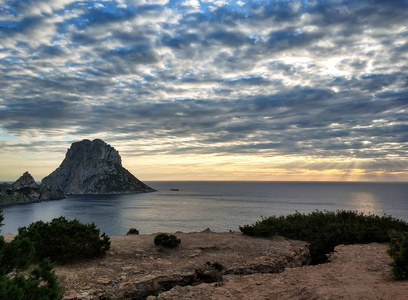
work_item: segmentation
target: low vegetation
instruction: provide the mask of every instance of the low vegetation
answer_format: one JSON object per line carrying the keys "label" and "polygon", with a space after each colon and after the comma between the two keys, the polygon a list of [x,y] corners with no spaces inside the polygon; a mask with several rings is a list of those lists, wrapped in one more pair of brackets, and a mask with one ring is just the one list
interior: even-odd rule
{"label": "low vegetation", "polygon": [[27,227],[22,227],[18,229],[18,233],[17,240],[23,239],[27,239],[31,241],[35,249],[35,257],[39,260],[47,258],[54,262],[61,263],[66,263],[81,259],[91,258],[99,256],[105,253],[110,247],[110,239],[104,232],[101,236],[99,231],[94,223],[88,224],[84,224],[75,219],[70,221],[63,217],[59,217],[48,223],[41,221],[36,222],[31,224]]}
{"label": "low vegetation", "polygon": [[[18,229],[19,233],[17,237],[9,243],[0,235],[0,299],[17,299],[48,300],[63,299],[51,262],[66,263],[80,259],[96,257],[105,253],[110,247],[110,238],[104,234],[99,235],[99,231],[94,224],[82,224],[77,220],[69,221],[63,217],[54,219],[48,223],[39,221]],[[2,212],[0,207],[0,227],[3,220]]]}
{"label": "low vegetation", "polygon": [[395,232],[395,231],[390,234],[391,239],[390,246],[388,253],[394,261],[392,264],[392,270],[394,278],[398,280],[408,280],[408,232]]}
{"label": "low vegetation", "polygon": [[181,242],[180,238],[179,240],[175,235],[170,235],[163,233],[159,233],[154,239],[154,244],[157,246],[161,246],[167,248],[176,248]]}
{"label": "low vegetation", "polygon": [[18,273],[12,276],[0,275],[0,299],[10,300],[19,299],[42,300],[53,300],[62,299],[62,295],[58,284],[56,274],[52,271],[53,265],[47,260],[43,260],[29,275]]}
{"label": "low vegetation", "polygon": [[[292,239],[308,241],[310,244],[310,250],[312,258],[312,264],[322,263],[327,261],[327,254],[333,251],[335,246],[342,244],[361,244],[375,242],[383,243],[390,242],[390,232],[408,232],[408,223],[394,218],[390,216],[365,215],[354,211],[346,211],[342,210],[335,212],[323,211],[318,211],[308,214],[297,213],[286,216],[264,218],[252,225],[246,225],[239,228],[245,235],[264,237],[283,236]],[[408,270],[407,258],[405,255],[405,270]],[[408,244],[405,240],[405,249]]]}
{"label": "low vegetation", "polygon": [[[33,243],[28,238],[15,239],[10,242],[6,242],[2,236],[0,236],[0,299],[19,299],[42,300],[48,300],[63,299],[57,282],[57,278],[52,269],[53,267],[49,260],[45,259],[36,266],[31,267],[32,271],[27,273],[27,269],[32,265],[35,252]],[[0,207],[0,224],[3,220],[2,209]]]}

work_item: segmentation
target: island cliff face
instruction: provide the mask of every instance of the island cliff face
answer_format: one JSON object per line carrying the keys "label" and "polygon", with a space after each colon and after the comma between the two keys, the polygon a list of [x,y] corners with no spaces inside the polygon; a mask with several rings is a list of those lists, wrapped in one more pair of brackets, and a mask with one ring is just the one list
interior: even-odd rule
{"label": "island cliff face", "polygon": [[86,140],[73,143],[66,153],[66,157],[58,168],[53,172],[42,180],[42,184],[49,186],[58,186],[67,194],[108,194],[153,192],[155,190],[140,181],[126,169],[122,165],[121,158],[117,150],[98,138],[92,141]]}
{"label": "island cliff face", "polygon": [[18,180],[11,184],[0,184],[0,205],[18,204],[62,199],[66,198],[65,194],[61,188],[55,186],[43,185],[45,184],[38,185],[35,181],[33,177],[26,171]]}

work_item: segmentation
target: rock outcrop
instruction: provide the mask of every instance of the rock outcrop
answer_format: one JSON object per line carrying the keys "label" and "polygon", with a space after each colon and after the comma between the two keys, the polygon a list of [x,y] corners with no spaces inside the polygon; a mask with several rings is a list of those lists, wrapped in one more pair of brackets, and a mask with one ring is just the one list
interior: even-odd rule
{"label": "rock outcrop", "polygon": [[66,194],[107,194],[132,193],[153,192],[155,190],[140,181],[126,169],[122,165],[121,158],[117,150],[98,138],[92,141],[85,140],[73,143],[66,153],[66,157],[58,168],[53,172],[42,180],[43,185],[61,187]]}
{"label": "rock outcrop", "polygon": [[13,189],[17,190],[25,187],[30,188],[39,188],[39,186],[35,181],[33,177],[27,172],[25,172],[21,177],[12,184]]}
{"label": "rock outcrop", "polygon": [[[111,236],[111,248],[103,258],[66,266],[57,266],[55,270],[61,286],[65,292],[64,299],[151,299],[156,299],[155,295],[161,295],[182,287],[191,288],[204,285],[221,286],[229,282],[231,278],[244,278],[254,274],[258,275],[263,274],[280,273],[288,269],[308,265],[311,260],[307,242],[286,240],[282,238],[270,239],[247,237],[240,233],[221,233],[207,232],[183,233],[177,232],[177,238],[181,239],[181,244],[176,249],[168,249],[154,246],[154,240],[157,234],[139,235]],[[195,297],[177,296],[159,299],[228,299],[224,297],[200,297],[197,293]],[[267,299],[260,297],[235,297],[231,295],[230,299]],[[248,289],[248,296],[252,291]]]}
{"label": "rock outcrop", "polygon": [[0,205],[16,204],[38,202],[43,201],[63,199],[67,197],[66,196],[62,189],[55,186],[50,186],[42,184],[40,185],[37,184],[32,176],[26,171],[18,180],[11,184],[4,184],[0,185]]}

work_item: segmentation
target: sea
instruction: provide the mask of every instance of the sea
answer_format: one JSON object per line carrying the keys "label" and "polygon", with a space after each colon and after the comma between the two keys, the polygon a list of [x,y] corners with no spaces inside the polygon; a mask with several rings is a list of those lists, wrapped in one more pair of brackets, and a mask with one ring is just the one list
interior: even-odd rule
{"label": "sea", "polygon": [[99,230],[109,235],[125,235],[130,228],[137,228],[141,234],[164,232],[170,233],[203,231],[208,228],[216,232],[239,231],[239,226],[250,224],[270,216],[279,216],[297,213],[309,213],[317,210],[323,211],[351,210],[366,214],[389,215],[408,222],[408,182],[281,182],[193,181],[156,181],[146,183],[158,192],[137,194],[103,195],[72,195],[63,200],[7,206],[3,207],[3,226],[0,227],[1,233],[17,233],[19,228],[40,220],[47,222],[62,215],[70,220],[77,219],[84,223],[95,223]]}

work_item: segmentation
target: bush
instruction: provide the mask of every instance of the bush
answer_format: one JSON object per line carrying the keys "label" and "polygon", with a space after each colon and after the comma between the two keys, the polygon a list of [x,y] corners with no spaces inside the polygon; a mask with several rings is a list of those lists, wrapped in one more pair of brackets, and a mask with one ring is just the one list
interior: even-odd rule
{"label": "bush", "polygon": [[387,252],[393,260],[392,267],[392,272],[395,279],[400,280],[408,280],[408,232],[397,232],[393,231],[395,232],[390,233],[391,242],[390,243],[390,247]]}
{"label": "bush", "polygon": [[154,243],[156,246],[160,246],[168,248],[176,248],[181,242],[180,238],[179,240],[175,235],[170,235],[163,233],[161,233],[157,235],[154,240]]}
{"label": "bush", "polygon": [[127,235],[138,235],[139,233],[139,231],[135,228],[130,228],[128,232],[127,231]]}
{"label": "bush", "polygon": [[0,275],[5,275],[11,272],[16,271],[21,271],[26,269],[30,266],[32,262],[34,257],[35,251],[34,247],[30,240],[26,238],[19,239],[15,239],[8,243],[4,241],[3,237],[1,237],[0,244]]}
{"label": "bush", "polygon": [[103,233],[100,237],[99,232],[94,223],[88,224],[83,224],[76,220],[69,221],[64,217],[60,217],[52,220],[49,224],[42,221],[35,222],[26,227],[19,228],[17,239],[27,238],[33,243],[36,253],[36,258],[40,260],[44,258],[48,258],[54,262],[65,263],[80,259],[96,257],[105,253],[110,247],[110,238]]}
{"label": "bush", "polygon": [[391,230],[400,231],[408,231],[408,224],[403,221],[395,219],[390,216],[385,216],[381,217],[374,215],[366,215],[353,211],[322,212],[318,211],[308,214],[302,214],[298,212],[291,215],[278,217],[274,216],[259,221],[252,225],[246,225],[240,228],[241,232],[247,235],[253,236],[270,237],[279,235],[292,239],[308,241],[313,264],[323,263],[327,260],[326,254],[334,251],[334,247],[340,244],[348,244],[377,242],[381,243],[391,241],[388,234]]}
{"label": "bush", "polygon": [[20,300],[53,300],[62,299],[62,295],[59,288],[56,275],[52,270],[53,267],[49,260],[43,260],[37,268],[35,268],[27,278],[19,274],[12,277],[4,276],[0,276],[0,299],[9,300],[19,299]]}
{"label": "bush", "polygon": [[[47,260],[42,261],[37,268],[34,269],[29,276],[23,276],[20,272],[25,270],[31,265],[35,251],[32,242],[26,238],[15,239],[10,242],[6,242],[2,236],[0,236],[0,299],[11,300],[17,299],[20,300],[26,299],[33,300],[46,300],[63,299],[57,282],[57,278],[52,269],[52,264]],[[2,209],[0,207],[0,224],[3,220]]]}

